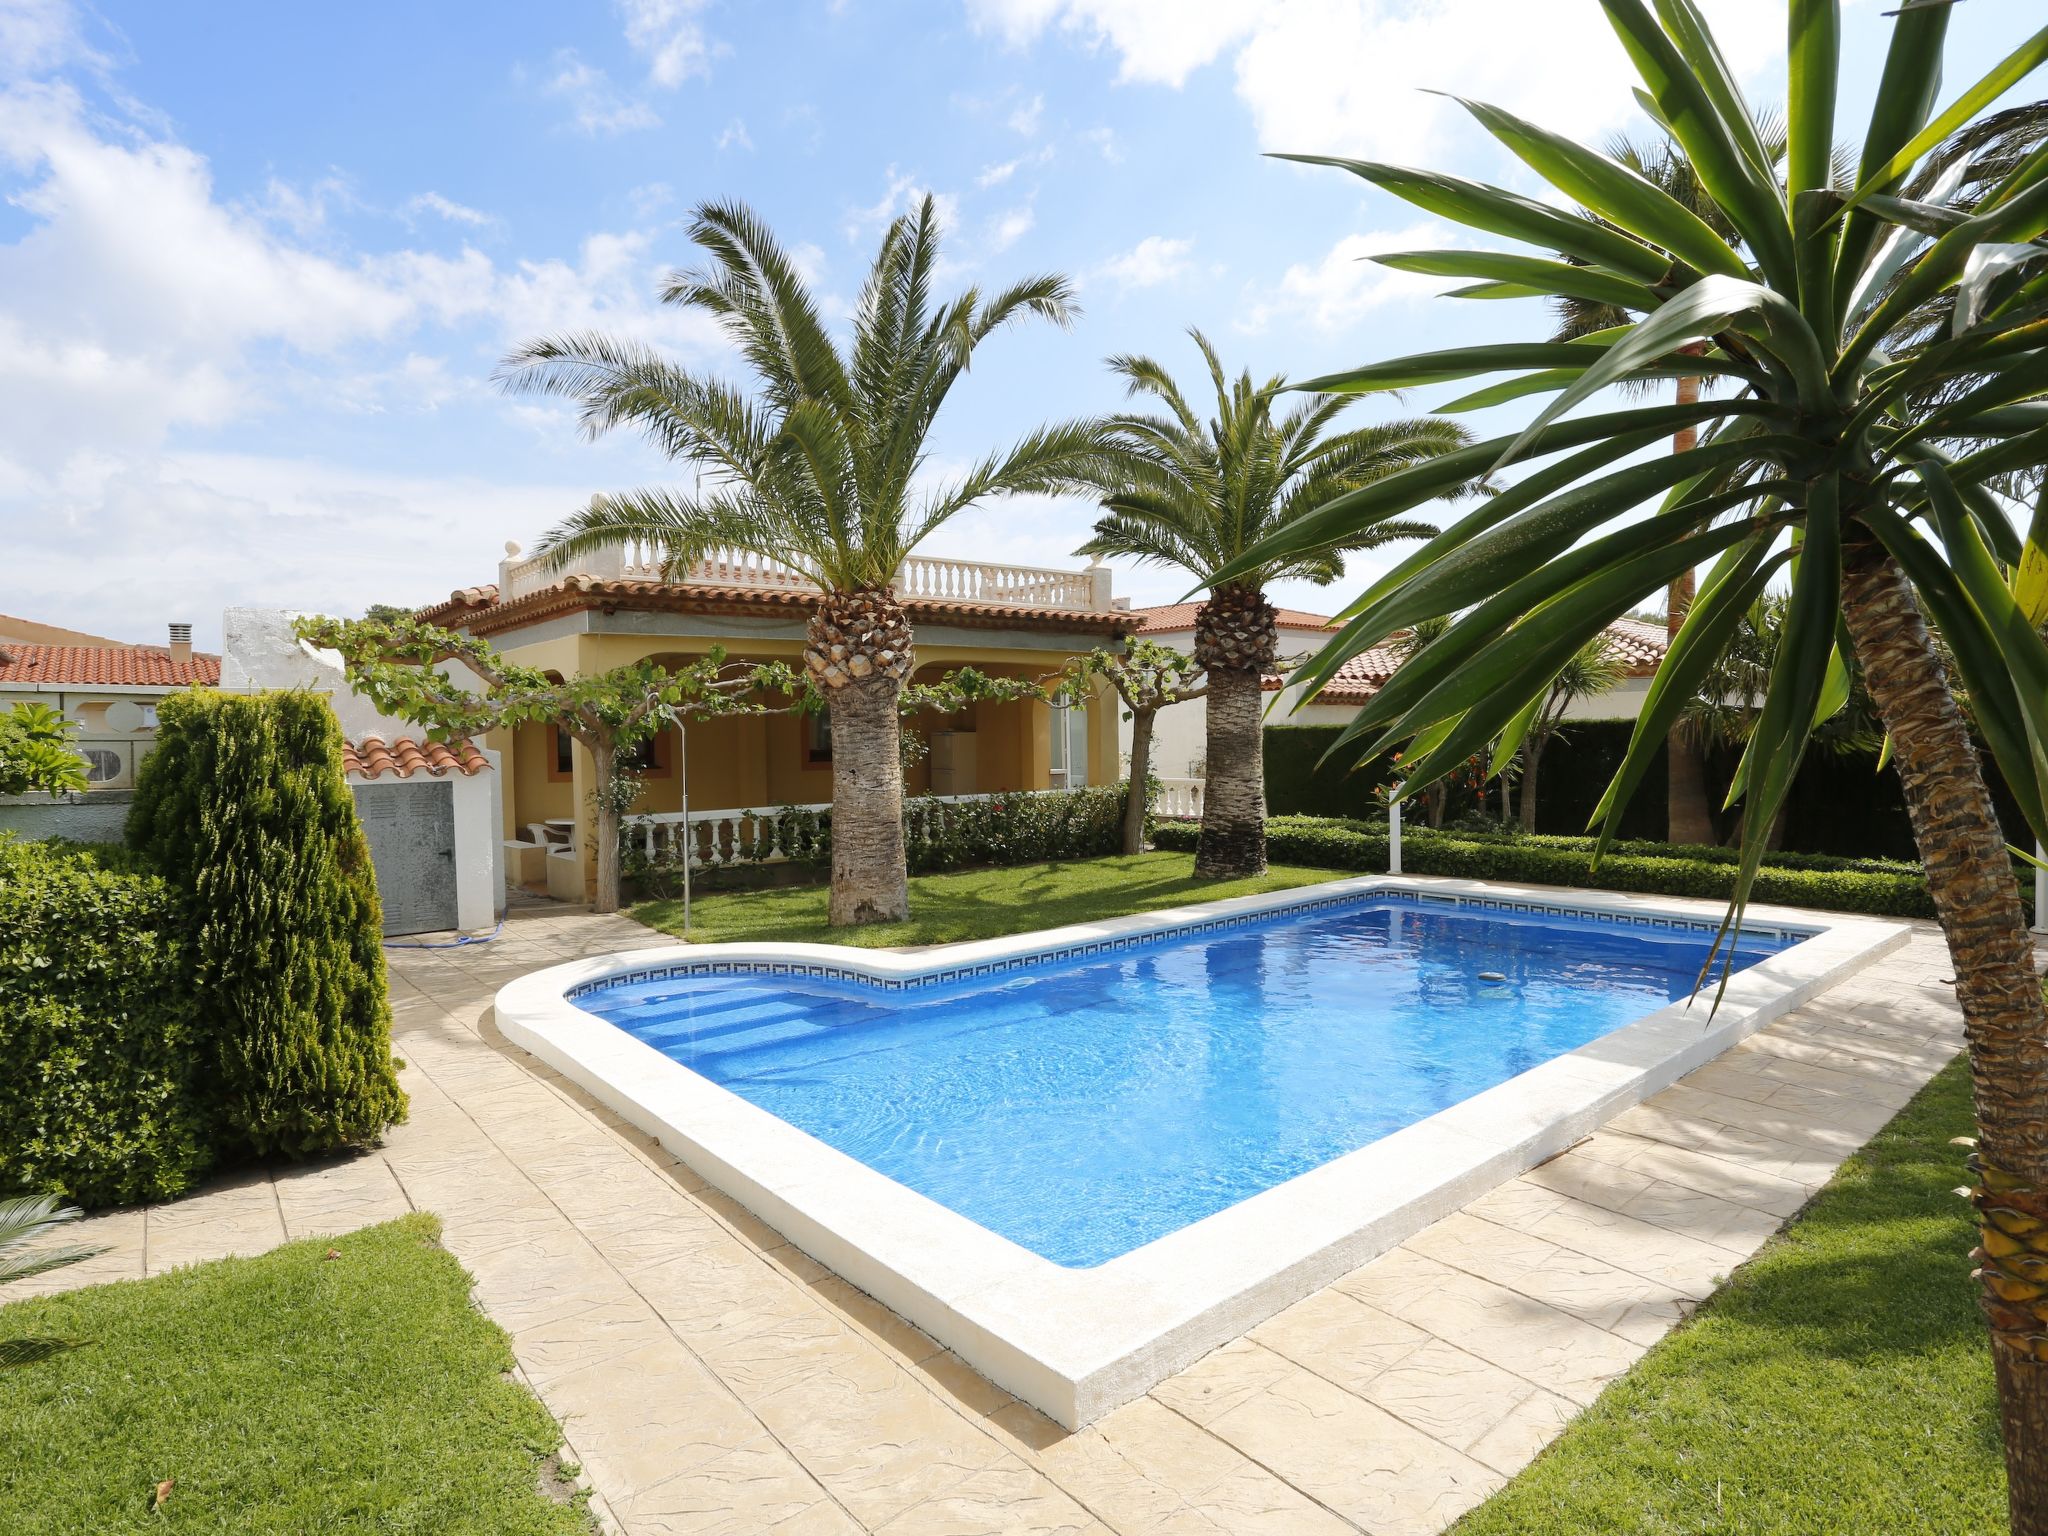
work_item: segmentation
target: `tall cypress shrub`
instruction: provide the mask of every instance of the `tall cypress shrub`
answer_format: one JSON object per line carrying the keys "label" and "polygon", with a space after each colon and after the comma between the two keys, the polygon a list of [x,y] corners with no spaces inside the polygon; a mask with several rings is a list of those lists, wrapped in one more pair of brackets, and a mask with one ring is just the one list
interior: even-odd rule
{"label": "tall cypress shrub", "polygon": [[203,1029],[211,1040],[223,1128],[234,1143],[254,1154],[307,1155],[365,1143],[406,1112],[396,1079],[375,874],[344,773],[340,729],[324,698],[294,691],[241,696],[194,690],[163,702],[156,750],[143,762],[127,836],[187,898],[190,954]]}

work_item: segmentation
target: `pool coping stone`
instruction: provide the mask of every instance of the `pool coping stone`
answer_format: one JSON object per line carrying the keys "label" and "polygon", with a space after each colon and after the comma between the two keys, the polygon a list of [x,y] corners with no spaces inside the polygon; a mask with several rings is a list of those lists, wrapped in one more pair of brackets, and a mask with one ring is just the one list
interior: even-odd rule
{"label": "pool coping stone", "polygon": [[817,968],[895,986],[999,969],[1050,954],[1082,956],[1285,912],[1393,892],[1490,908],[1719,926],[1721,903],[1414,876],[1367,876],[1051,930],[902,953],[807,944],[668,945],[567,962],[513,980],[496,993],[496,1019],[505,1036],[569,1078],[818,1260],[948,1346],[991,1379],[1068,1429],[1079,1428],[1500,1184],[1573,1146],[1609,1120],[1908,940],[1907,923],[1752,905],[1743,927],[1804,937],[1734,976],[1711,1015],[1707,997],[1666,1007],[1413,1124],[1092,1269],[1066,1269],[1003,1238],[742,1099],[573,1003],[572,994],[640,972]]}

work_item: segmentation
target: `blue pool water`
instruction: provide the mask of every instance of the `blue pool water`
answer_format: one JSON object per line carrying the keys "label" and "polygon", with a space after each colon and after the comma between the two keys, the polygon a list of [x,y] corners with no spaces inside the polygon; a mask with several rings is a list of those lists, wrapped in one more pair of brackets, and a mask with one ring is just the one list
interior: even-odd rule
{"label": "blue pool water", "polygon": [[[718,1084],[952,1210],[1063,1266],[1096,1266],[1399,1129],[1689,995],[1710,947],[1710,932],[1366,898],[1354,905],[1289,914],[1095,956],[1038,962],[1024,969],[900,990],[842,978],[699,973],[603,987],[576,1002]],[[1734,959],[1742,969],[1793,941],[1746,935]]]}

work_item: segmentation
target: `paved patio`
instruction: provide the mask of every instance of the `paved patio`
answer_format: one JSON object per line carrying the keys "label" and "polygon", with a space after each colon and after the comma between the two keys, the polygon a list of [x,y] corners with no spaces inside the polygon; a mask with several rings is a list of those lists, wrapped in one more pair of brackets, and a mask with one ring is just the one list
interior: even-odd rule
{"label": "paved patio", "polygon": [[522,1371],[560,1421],[609,1527],[631,1533],[1119,1533],[1124,1536],[1212,1533],[1435,1533],[1508,1479],[1782,1222],[1961,1045],[1946,952],[1930,925],[1891,956],[1522,1178],[1512,1181],[1078,1433],[1065,1432],[804,1254],[494,1032],[489,1001],[500,984],[540,965],[651,941],[635,923],[556,909],[518,909],[494,944],[392,952],[394,1014],[413,1115],[379,1151],[341,1162],[242,1177],[172,1205],[93,1217],[79,1234],[113,1250],[90,1264],[1,1290],[0,1297],[139,1275],[314,1234],[338,1234],[418,1208],[441,1215],[447,1245],[475,1274],[477,1301],[512,1334]]}

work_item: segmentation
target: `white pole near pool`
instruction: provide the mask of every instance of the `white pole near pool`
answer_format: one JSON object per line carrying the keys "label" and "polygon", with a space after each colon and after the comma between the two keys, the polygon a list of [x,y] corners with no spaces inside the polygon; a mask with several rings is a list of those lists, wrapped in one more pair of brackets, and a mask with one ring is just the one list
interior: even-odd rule
{"label": "white pole near pool", "polygon": [[1398,875],[1402,873],[1402,824],[1401,793],[1403,785],[1397,782],[1388,802],[1389,828],[1389,875]]}
{"label": "white pole near pool", "polygon": [[[2034,890],[2035,902],[2034,919],[2031,931],[2037,934],[2048,934],[2048,869],[2037,863],[2034,872]],[[2036,860],[2048,858],[2043,851],[2043,845],[2037,839],[2034,850]]]}
{"label": "white pole near pool", "polygon": [[678,770],[680,787],[683,879],[683,931],[686,938],[689,932],[691,916],[691,888],[690,867],[694,851],[692,829],[689,821],[687,775],[687,734],[681,718],[676,719],[678,738]]}

